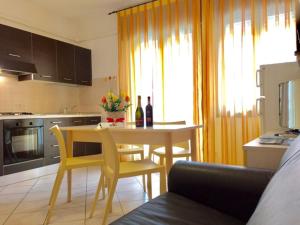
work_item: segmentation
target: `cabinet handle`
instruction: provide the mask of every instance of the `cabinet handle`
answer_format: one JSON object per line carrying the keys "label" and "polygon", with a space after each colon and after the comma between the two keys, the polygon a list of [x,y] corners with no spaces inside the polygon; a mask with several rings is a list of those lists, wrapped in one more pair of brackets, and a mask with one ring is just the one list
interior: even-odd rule
{"label": "cabinet handle", "polygon": [[55,147],[56,148],[60,146],[55,144],[53,145],[51,145],[51,147]]}
{"label": "cabinet handle", "polygon": [[83,121],[80,120],[77,120],[73,121],[73,123],[79,123]]}
{"label": "cabinet handle", "polygon": [[54,159],[60,158],[60,156],[53,156],[55,157],[51,157]]}
{"label": "cabinet handle", "polygon": [[70,78],[64,78],[66,77],[62,78],[67,81],[72,81],[72,79]]}
{"label": "cabinet handle", "polygon": [[7,55],[14,57],[21,58],[21,56],[17,54],[10,53]]}
{"label": "cabinet handle", "polygon": [[98,122],[98,120],[90,120],[90,122]]}
{"label": "cabinet handle", "polygon": [[300,38],[298,29],[296,30],[297,32],[297,36],[298,44],[300,44]]}
{"label": "cabinet handle", "polygon": [[48,75],[41,75],[42,78],[52,78],[52,76]]}
{"label": "cabinet handle", "polygon": [[88,83],[90,81],[82,80],[84,81],[80,81],[83,83]]}
{"label": "cabinet handle", "polygon": [[61,121],[53,121],[50,123],[55,124],[61,124],[63,122]]}
{"label": "cabinet handle", "polygon": [[261,87],[262,82],[261,84],[261,78],[260,74],[261,70],[256,70],[256,87]]}

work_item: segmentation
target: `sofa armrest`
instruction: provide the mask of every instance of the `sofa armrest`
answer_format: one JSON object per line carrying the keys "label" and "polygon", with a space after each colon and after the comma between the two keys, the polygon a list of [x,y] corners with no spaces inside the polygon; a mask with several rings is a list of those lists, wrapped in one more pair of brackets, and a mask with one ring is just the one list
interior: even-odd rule
{"label": "sofa armrest", "polygon": [[272,176],[274,172],[266,170],[216,164],[210,164],[194,162],[178,161],[172,168],[168,176],[168,189],[169,191],[183,196],[235,217],[247,222],[254,211],[259,200],[264,190]]}

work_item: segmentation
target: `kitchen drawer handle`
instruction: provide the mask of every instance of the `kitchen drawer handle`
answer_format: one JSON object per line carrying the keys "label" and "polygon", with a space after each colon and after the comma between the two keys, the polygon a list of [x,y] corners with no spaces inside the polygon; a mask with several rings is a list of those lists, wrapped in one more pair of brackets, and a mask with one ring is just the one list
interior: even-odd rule
{"label": "kitchen drawer handle", "polygon": [[51,147],[56,147],[56,148],[60,146],[58,145],[54,144],[56,145],[51,145]]}
{"label": "kitchen drawer handle", "polygon": [[90,120],[90,122],[100,122],[97,120]]}
{"label": "kitchen drawer handle", "polygon": [[61,124],[63,122],[61,121],[53,121],[50,123],[55,124]]}
{"label": "kitchen drawer handle", "polygon": [[83,121],[80,120],[79,120],[72,121],[75,123],[79,123]]}
{"label": "kitchen drawer handle", "polygon": [[21,58],[21,56],[17,54],[10,53],[7,55],[14,57]]}
{"label": "kitchen drawer handle", "polygon": [[82,80],[84,81],[80,81],[83,83],[88,83],[90,81]]}
{"label": "kitchen drawer handle", "polygon": [[72,79],[70,78],[64,78],[66,77],[62,78],[67,81],[72,81]]}
{"label": "kitchen drawer handle", "polygon": [[41,75],[42,78],[52,78],[52,76],[48,75]]}
{"label": "kitchen drawer handle", "polygon": [[56,156],[51,158],[56,159],[60,158],[60,156]]}

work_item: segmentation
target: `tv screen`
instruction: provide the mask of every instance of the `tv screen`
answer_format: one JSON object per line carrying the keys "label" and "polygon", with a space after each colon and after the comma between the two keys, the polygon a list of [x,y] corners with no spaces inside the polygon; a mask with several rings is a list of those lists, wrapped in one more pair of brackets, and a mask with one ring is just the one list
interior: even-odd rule
{"label": "tv screen", "polygon": [[292,80],[285,82],[279,84],[279,122],[281,127],[295,130],[299,130],[300,128],[300,79],[295,79],[297,80]]}

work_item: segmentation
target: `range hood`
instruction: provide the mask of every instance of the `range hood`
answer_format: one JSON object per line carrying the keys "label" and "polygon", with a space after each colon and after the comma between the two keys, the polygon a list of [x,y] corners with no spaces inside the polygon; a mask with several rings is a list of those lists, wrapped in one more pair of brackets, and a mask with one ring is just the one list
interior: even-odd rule
{"label": "range hood", "polygon": [[37,73],[37,71],[35,65],[31,63],[14,60],[9,59],[2,57],[0,57],[0,67],[3,72],[10,74],[19,75],[31,75]]}

